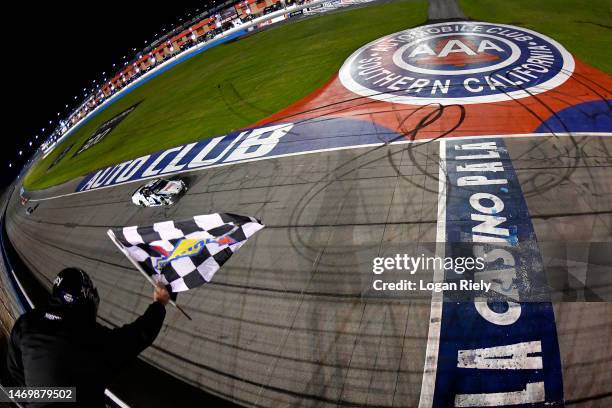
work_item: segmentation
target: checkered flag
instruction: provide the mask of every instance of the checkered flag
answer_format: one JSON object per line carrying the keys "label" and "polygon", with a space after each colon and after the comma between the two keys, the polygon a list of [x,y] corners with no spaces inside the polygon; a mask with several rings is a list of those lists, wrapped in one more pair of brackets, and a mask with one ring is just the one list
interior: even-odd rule
{"label": "checkered flag", "polygon": [[251,236],[264,227],[259,220],[252,217],[226,213],[217,213],[205,215],[199,215],[185,221],[166,221],[143,227],[137,226],[109,229],[108,234],[113,241],[135,266],[152,280],[169,286],[174,293],[198,287],[210,281],[214,275],[227,261]]}

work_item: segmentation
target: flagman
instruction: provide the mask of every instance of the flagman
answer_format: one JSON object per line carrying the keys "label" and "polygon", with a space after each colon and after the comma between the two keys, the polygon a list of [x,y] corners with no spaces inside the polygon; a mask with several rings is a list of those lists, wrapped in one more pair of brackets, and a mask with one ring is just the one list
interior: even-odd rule
{"label": "flagman", "polygon": [[99,301],[98,293],[89,276],[81,269],[69,268],[61,271],[55,280],[47,307],[27,312],[16,321],[11,334],[7,359],[8,369],[15,386],[76,387],[76,404],[69,404],[76,407],[104,407],[104,392],[107,385],[122,366],[136,358],[138,354],[153,343],[161,328],[165,317],[165,307],[169,300],[169,292],[162,286],[155,287],[153,295],[153,302],[141,316],[131,323],[119,328],[110,329],[97,323],[96,318]]}

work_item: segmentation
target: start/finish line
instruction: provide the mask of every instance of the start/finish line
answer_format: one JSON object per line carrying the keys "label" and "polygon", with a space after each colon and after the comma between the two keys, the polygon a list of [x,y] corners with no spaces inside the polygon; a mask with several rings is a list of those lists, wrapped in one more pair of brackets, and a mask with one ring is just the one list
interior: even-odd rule
{"label": "start/finish line", "polygon": [[[533,406],[563,406],[563,386],[559,348],[552,304],[546,300],[546,280],[535,234],[526,204],[503,139],[492,138],[473,140],[444,140],[440,142],[440,177],[438,221],[438,256],[459,256],[467,243],[477,256],[484,256],[488,266],[476,277],[499,282],[498,290],[519,301],[491,302],[476,297],[470,302],[457,302],[438,294],[432,298],[429,336],[421,394],[420,407]],[[462,277],[451,271],[436,271],[436,280],[448,282]]]}

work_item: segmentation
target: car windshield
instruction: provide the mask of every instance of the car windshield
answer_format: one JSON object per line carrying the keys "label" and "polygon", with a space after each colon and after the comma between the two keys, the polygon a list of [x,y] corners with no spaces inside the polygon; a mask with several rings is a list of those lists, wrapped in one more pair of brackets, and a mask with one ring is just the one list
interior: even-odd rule
{"label": "car windshield", "polygon": [[161,179],[153,183],[149,188],[151,191],[156,192],[157,192],[163,188],[167,183],[165,180]]}

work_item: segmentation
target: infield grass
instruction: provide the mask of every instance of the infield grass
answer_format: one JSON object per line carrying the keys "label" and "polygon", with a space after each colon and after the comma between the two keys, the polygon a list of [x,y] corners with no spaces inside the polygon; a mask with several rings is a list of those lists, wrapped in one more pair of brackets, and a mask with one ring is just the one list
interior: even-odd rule
{"label": "infield grass", "polygon": [[577,57],[608,74],[612,74],[612,53],[610,49],[612,45],[612,1],[608,0],[502,0],[459,0],[459,4],[466,15],[471,19],[485,21],[510,24],[529,28],[546,35],[558,41]]}
{"label": "infield grass", "polygon": [[[273,28],[239,40],[219,45],[189,59],[161,74],[127,94],[91,119],[72,134],[47,157],[33,165],[23,181],[27,189],[40,189],[59,184],[97,169],[170,147],[223,134],[245,127],[286,107],[319,88],[336,73],[346,58],[359,47],[382,36],[423,23],[427,20],[427,4],[425,0],[398,0],[392,2],[318,16]],[[76,157],[71,157],[102,123],[140,101],[140,105],[99,143]],[[50,163],[72,142],[73,147],[58,164],[49,169]]]}

